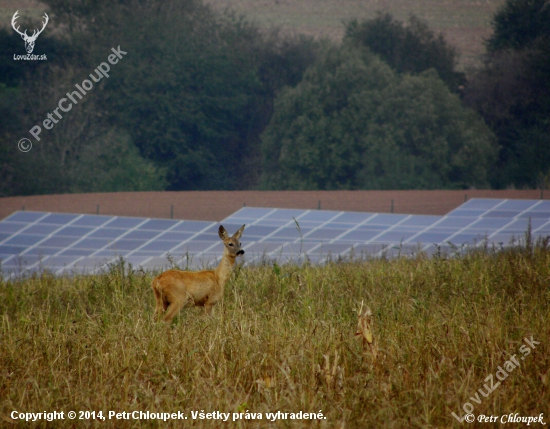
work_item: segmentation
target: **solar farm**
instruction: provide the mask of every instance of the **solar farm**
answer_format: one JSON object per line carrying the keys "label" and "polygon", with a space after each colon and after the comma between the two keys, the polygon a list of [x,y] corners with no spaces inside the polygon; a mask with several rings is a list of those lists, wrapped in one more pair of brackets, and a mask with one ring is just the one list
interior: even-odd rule
{"label": "solar farm", "polygon": [[[69,412],[88,421],[87,426],[180,428],[187,422],[197,428],[219,427],[222,422],[196,416],[227,413],[227,427],[357,428],[464,427],[464,420],[477,416],[548,416],[550,393],[548,386],[550,266],[550,200],[471,199],[443,216],[244,207],[218,222],[26,211],[15,212],[0,222],[0,308],[2,415],[6,421],[52,412],[65,413],[54,426],[74,428]],[[158,296],[152,287],[159,270],[169,267],[194,270],[215,265],[223,253],[218,231],[221,223],[230,235],[246,224],[241,240],[244,251],[212,313],[188,304],[167,324],[156,319]],[[486,381],[493,377],[501,381],[500,387],[491,392]],[[178,415],[160,423],[161,415]]]}
{"label": "solar farm", "polygon": [[412,256],[420,252],[430,255],[436,252],[450,254],[481,246],[501,248],[520,243],[530,227],[533,238],[550,236],[550,200],[471,199],[444,216],[439,216],[244,207],[220,222],[176,220],[42,212],[18,211],[0,222],[0,255],[2,274],[9,279],[47,270],[57,274],[85,273],[92,274],[103,270],[121,257],[133,266],[144,270],[163,269],[175,264],[182,268],[197,269],[215,265],[219,260],[224,249],[217,233],[218,226],[222,223],[230,234],[246,223],[246,228],[242,240],[246,252],[244,264],[273,263],[302,263],[306,261],[320,265],[329,260],[352,260],[381,257]]}

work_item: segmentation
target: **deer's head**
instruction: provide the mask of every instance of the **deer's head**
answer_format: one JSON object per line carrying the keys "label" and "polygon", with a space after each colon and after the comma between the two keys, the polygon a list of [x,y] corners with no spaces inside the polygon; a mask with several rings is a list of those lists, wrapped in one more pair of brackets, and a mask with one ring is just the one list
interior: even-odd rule
{"label": "deer's head", "polygon": [[16,11],[12,18],[12,26],[15,31],[20,34],[22,38],[25,42],[25,48],[27,53],[31,54],[34,48],[36,39],[45,28],[49,20],[48,16],[45,12],[44,16],[45,20],[41,29],[39,30],[33,30],[33,34],[31,36],[27,35],[27,29],[23,32],[19,31],[19,25],[16,29],[16,21],[18,17],[18,11]]}
{"label": "deer's head", "polygon": [[241,249],[240,239],[244,230],[245,226],[244,224],[242,227],[231,236],[230,237],[223,226],[219,226],[219,238],[223,241],[225,248],[229,255],[236,256],[242,255],[246,252]]}

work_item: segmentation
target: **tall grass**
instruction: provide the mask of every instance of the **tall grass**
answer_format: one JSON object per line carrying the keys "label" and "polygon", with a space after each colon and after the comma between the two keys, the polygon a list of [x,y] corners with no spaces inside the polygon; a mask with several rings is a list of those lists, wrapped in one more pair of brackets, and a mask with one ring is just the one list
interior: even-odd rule
{"label": "tall grass", "polygon": [[[473,414],[499,415],[513,413],[549,416],[550,342],[550,251],[546,245],[498,252],[482,251],[451,259],[419,257],[414,259],[378,260],[359,263],[332,263],[325,266],[239,267],[226,287],[224,301],[215,308],[213,318],[205,317],[199,308],[184,309],[171,325],[153,322],[154,299],[150,286],[152,275],[118,264],[102,275],[58,277],[44,274],[26,279],[0,282],[0,414],[2,425],[27,426],[26,422],[10,420],[11,412],[65,411],[65,420],[50,422],[42,420],[32,423],[36,427],[183,427],[227,427],[418,428],[463,427],[450,413],[464,416],[463,403],[470,402],[475,408]],[[184,412],[189,420],[70,420],[66,417],[69,410],[112,411]],[[510,359],[531,336],[540,343],[501,384],[478,404],[470,399],[503,364]],[[371,309],[374,343],[370,346],[355,336],[361,300]],[[263,420],[194,420],[190,411],[262,413]],[[266,412],[320,412],[327,419],[266,421]]]}

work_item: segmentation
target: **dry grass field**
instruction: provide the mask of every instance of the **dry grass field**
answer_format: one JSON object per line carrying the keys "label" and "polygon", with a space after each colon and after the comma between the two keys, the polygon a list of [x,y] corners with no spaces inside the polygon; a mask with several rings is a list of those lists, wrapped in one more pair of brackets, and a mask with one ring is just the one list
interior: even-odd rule
{"label": "dry grass field", "polygon": [[[550,253],[548,242],[533,245],[528,239],[525,247],[496,252],[488,248],[452,258],[442,256],[335,262],[322,266],[264,265],[237,268],[225,289],[224,300],[215,307],[212,318],[203,315],[200,308],[183,309],[170,325],[154,321],[151,281],[156,273],[138,271],[121,260],[100,275],[55,277],[48,273],[5,281],[0,270],[0,427],[75,428],[340,428],[486,428],[501,424],[501,415],[538,416],[543,412],[546,425],[550,420]],[[0,199],[0,219],[17,209],[81,212],[140,216],[169,217],[173,205],[175,218],[219,220],[246,205],[317,208],[320,201],[323,209],[386,211],[443,214],[473,196],[497,196],[485,191],[429,191],[420,198],[413,193],[341,193],[339,197],[322,194],[270,194],[246,191],[214,197],[212,193],[162,193],[16,197]],[[315,2],[292,0],[208,0],[215,8],[231,7],[266,27],[282,26],[283,30],[340,40],[346,19],[373,17],[377,10],[387,11],[404,20],[412,12],[448,38],[462,53],[461,66],[464,70],[479,60],[483,39],[489,35],[489,19],[504,0],[320,0]],[[40,15],[42,5],[32,1],[0,1],[0,20],[7,27],[15,8]],[[467,414],[498,416],[498,423],[460,422]],[[518,190],[517,198],[538,198],[540,191],[520,195]],[[157,417],[171,414],[170,419],[146,418],[148,412]],[[504,428],[526,427],[508,422]],[[50,422],[53,411],[61,418]]]}
{"label": "dry grass field", "polygon": [[[335,263],[324,266],[266,266],[238,268],[226,288],[224,301],[215,308],[213,317],[204,316],[199,308],[183,309],[171,325],[153,322],[152,274],[136,271],[120,262],[102,275],[55,278],[47,274],[22,280],[0,282],[0,427],[42,427],[155,428],[159,427],[306,428],[431,428],[490,427],[485,423],[458,423],[469,410],[473,415],[539,416],[542,412],[548,424],[550,408],[550,252],[547,245],[497,253],[487,250],[455,258],[424,258]],[[25,413],[63,412],[63,420],[28,423],[11,417],[25,418]],[[364,336],[356,336],[361,302],[373,312],[368,324],[374,342],[368,343],[367,325],[363,323]],[[179,413],[181,420],[132,419],[142,413]],[[201,413],[228,413],[228,421],[201,419]],[[315,420],[296,418],[312,412]],[[68,418],[69,410],[77,413],[75,421]],[[510,428],[527,426],[507,423]]]}

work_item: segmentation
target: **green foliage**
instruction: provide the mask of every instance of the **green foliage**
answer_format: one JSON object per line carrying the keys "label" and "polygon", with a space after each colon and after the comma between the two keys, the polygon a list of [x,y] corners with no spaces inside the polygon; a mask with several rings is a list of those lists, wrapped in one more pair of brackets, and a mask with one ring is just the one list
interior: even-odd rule
{"label": "green foliage", "polygon": [[488,53],[484,66],[472,76],[464,92],[464,102],[482,115],[486,122],[494,131],[501,147],[498,162],[491,176],[491,185],[500,188],[511,186],[535,188],[538,184],[538,177],[550,171],[550,157],[548,149],[550,145],[550,129],[548,125],[548,118],[550,114],[550,8],[546,2],[533,0],[509,0],[496,15],[493,23],[494,33],[488,44]]}
{"label": "green foliage", "polygon": [[[550,114],[550,78],[549,7],[541,0],[507,1],[494,20],[495,32],[488,45],[491,52],[483,69],[473,75],[462,93],[465,103],[476,110],[495,133],[501,148],[495,169],[493,136],[472,112],[464,109],[452,94],[463,81],[463,76],[455,70],[457,53],[446,41],[413,16],[405,23],[380,13],[375,19],[348,23],[343,46],[331,49],[304,77],[304,71],[316,61],[322,44],[304,36],[288,37],[275,30],[267,33],[230,13],[218,14],[201,0],[121,0],[114,3],[104,0],[46,0],[54,17],[48,25],[52,35],[42,35],[38,47],[48,54],[48,62],[12,61],[12,54],[23,50],[21,39],[11,31],[0,30],[0,108],[0,195],[130,189],[250,189],[260,186],[266,189],[382,189],[485,187],[488,182],[494,187],[535,187],[550,170],[548,118]],[[41,122],[74,83],[80,82],[118,45],[128,53],[82,103],[76,107],[26,155],[16,150],[16,143],[34,125]],[[360,50],[367,48],[382,60]]]}
{"label": "green foliage", "polygon": [[347,26],[346,30],[345,41],[350,41],[357,45],[366,47],[381,57],[391,68],[400,73],[410,73],[417,74],[432,68],[436,70],[439,76],[453,92],[463,83],[465,78],[464,74],[456,71],[457,55],[455,48],[449,46],[441,34],[437,36],[427,25],[414,16],[410,17],[407,25],[388,14],[379,13],[376,18],[360,22],[353,20]]}
{"label": "green foliage", "polygon": [[494,16],[492,25],[494,31],[491,37],[488,41],[488,47],[490,51],[494,51],[506,49],[518,50],[531,47],[541,38],[545,38],[547,42],[550,40],[550,6],[547,0],[508,0]]}
{"label": "green foliage", "polygon": [[[254,187],[258,182],[260,161],[259,136],[272,116],[274,95],[284,86],[298,84],[303,72],[316,56],[317,44],[311,38],[283,36],[275,31],[264,33],[233,14],[217,14],[200,0],[179,1],[141,0],[125,0],[118,2],[83,0],[76,2],[49,0],[48,4],[56,19],[51,21],[48,28],[58,27],[56,43],[42,44],[53,59],[47,62],[13,62],[13,49],[23,49],[18,38],[2,30],[0,40],[7,55],[0,62],[1,78],[14,94],[0,90],[0,108],[6,113],[1,120],[7,124],[0,129],[0,193],[7,195],[74,192],[85,190],[106,191],[123,188],[127,190],[158,189],[162,185],[166,189],[240,189]],[[53,131],[44,132],[29,154],[20,154],[15,143],[34,125],[41,122],[73,85],[80,82],[119,45],[128,53],[117,65],[111,66],[110,77],[95,85],[84,101],[73,108]],[[117,144],[118,151],[109,146],[111,133],[125,136],[113,138],[115,142],[129,141],[139,149],[139,153],[126,144]],[[117,159],[117,154],[128,149],[127,159]],[[10,96],[19,95],[10,107]],[[135,175],[136,169],[141,169],[144,175]]]}
{"label": "green foliage", "polygon": [[230,14],[219,15],[201,1],[148,1],[126,0],[113,5],[109,2],[84,1],[74,5],[52,0],[50,4],[57,9],[67,26],[73,25],[72,39],[91,46],[87,62],[93,64],[103,61],[111,46],[120,44],[128,54],[116,67],[106,85],[99,107],[108,114],[111,123],[128,131],[143,156],[167,170],[168,189],[239,189],[252,187],[258,181],[259,135],[271,116],[274,93],[283,85],[297,83],[314,53],[314,44],[311,39],[282,37],[276,33],[264,35],[257,28]]}
{"label": "green foliage", "polygon": [[14,133],[18,131],[20,126],[20,118],[17,113],[18,107],[21,102],[21,91],[16,87],[11,87],[3,83],[0,83],[0,129],[5,133]]}
{"label": "green foliage", "polygon": [[[82,78],[80,71],[67,67],[43,71],[34,75],[37,79],[26,83],[19,88],[10,88],[0,84],[0,112],[5,123],[0,132],[0,193],[4,195],[23,195],[79,192],[162,190],[166,185],[166,172],[142,157],[127,133],[108,124],[98,113],[97,106],[101,88],[101,83],[75,106],[50,130],[42,129],[41,141],[35,141],[26,131],[36,124],[41,124],[46,112],[50,111],[70,88],[67,83]],[[31,139],[32,149],[25,153],[18,150],[18,142],[24,135]],[[44,81],[48,82],[49,86],[44,86]]]}
{"label": "green foliage", "polygon": [[452,188],[474,186],[486,186],[486,172],[494,158],[493,136],[485,125],[469,110],[462,107],[459,98],[451,93],[433,70],[417,76],[398,75],[371,53],[346,45],[341,48],[330,48],[316,64],[308,70],[300,84],[282,94],[278,100],[273,118],[263,137],[263,170],[262,185],[264,189],[414,189]]}
{"label": "green foliage", "polygon": [[[236,27],[208,16],[201,20],[195,16],[193,21],[185,20],[186,11],[174,10],[170,14],[132,13],[123,23],[123,31],[133,34],[134,40],[127,40],[128,61],[121,64],[121,68],[111,83],[110,92],[125,94],[116,98],[117,118],[131,132],[136,143],[144,155],[166,167],[169,172],[170,189],[230,189],[238,187],[238,179],[243,176],[242,158],[247,152],[246,129],[255,102],[254,93],[262,88],[250,57],[239,49],[241,35]],[[139,127],[130,127],[137,119],[141,122]]]}
{"label": "green foliage", "polygon": [[164,169],[159,169],[150,161],[142,157],[129,136],[116,130],[109,130],[103,135],[99,137],[84,147],[74,169],[75,173],[72,182],[71,192],[106,192],[129,191],[152,191],[165,189],[167,182],[165,178],[166,173]]}
{"label": "green foliage", "polygon": [[70,147],[67,151],[59,151],[54,139],[41,143],[33,142],[33,149],[25,154],[17,150],[17,140],[8,141],[6,145],[0,145],[6,157],[11,157],[11,164],[3,169],[2,173],[3,182],[0,190],[8,194],[7,190],[15,190],[18,195],[61,193],[136,191],[148,191],[163,190],[166,186],[166,172],[142,157],[128,135],[111,128],[94,138],[90,136],[84,144]]}

